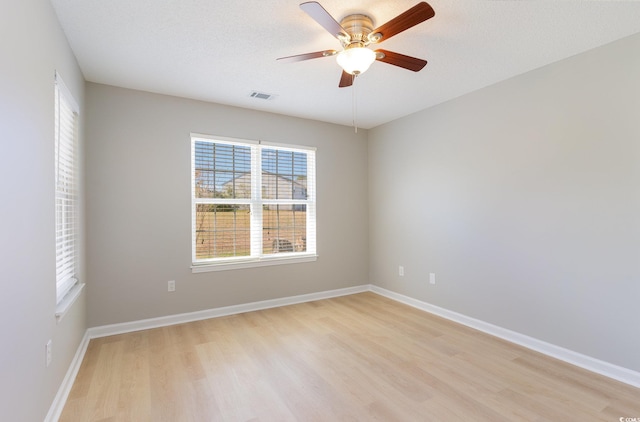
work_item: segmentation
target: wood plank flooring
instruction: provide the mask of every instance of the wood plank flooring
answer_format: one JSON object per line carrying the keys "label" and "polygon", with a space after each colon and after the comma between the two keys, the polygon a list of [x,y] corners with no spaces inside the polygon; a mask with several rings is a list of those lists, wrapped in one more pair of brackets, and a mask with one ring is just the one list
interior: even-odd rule
{"label": "wood plank flooring", "polygon": [[60,421],[435,421],[618,421],[622,418],[640,418],[640,389],[620,383],[368,292],[354,295],[91,340]]}

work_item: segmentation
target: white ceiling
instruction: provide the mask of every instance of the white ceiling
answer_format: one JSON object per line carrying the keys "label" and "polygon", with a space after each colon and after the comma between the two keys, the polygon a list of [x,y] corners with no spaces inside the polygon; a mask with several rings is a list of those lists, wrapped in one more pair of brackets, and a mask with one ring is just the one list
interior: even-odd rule
{"label": "white ceiling", "polygon": [[[298,0],[51,0],[85,77],[88,81],[348,125],[353,123],[353,89],[337,87],[342,72],[332,56],[294,63],[276,62],[277,57],[340,48],[339,42],[299,8]],[[436,13],[434,17],[380,44],[381,48],[428,60],[427,67],[416,73],[377,61],[356,82],[357,122],[359,127],[370,128],[525,72],[630,35],[640,32],[640,1],[429,0]],[[419,0],[321,0],[321,4],[338,21],[350,13],[368,13],[377,27],[416,4]],[[276,95],[272,100],[262,100],[249,97],[253,90]]]}

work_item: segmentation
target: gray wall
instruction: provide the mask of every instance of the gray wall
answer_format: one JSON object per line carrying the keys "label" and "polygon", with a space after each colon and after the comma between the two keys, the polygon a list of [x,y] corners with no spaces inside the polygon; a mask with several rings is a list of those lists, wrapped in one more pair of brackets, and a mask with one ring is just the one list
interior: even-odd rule
{"label": "gray wall", "polygon": [[[2,336],[0,351],[0,419],[7,421],[43,421],[86,329],[85,299],[83,294],[59,325],[54,316],[56,303],[55,282],[54,137],[54,71],[59,71],[81,108],[81,128],[83,115],[84,80],[48,0],[2,1],[0,18],[0,138],[2,143],[0,189],[0,260],[2,268],[2,293],[0,297],[0,332]],[[50,338],[53,346],[53,361],[49,367],[45,367],[45,344]],[[85,262],[81,257],[81,279]]]}
{"label": "gray wall", "polygon": [[[366,130],[355,134],[352,128],[266,113],[89,83],[87,87],[87,214],[89,278],[88,293],[89,326],[93,326],[130,321],[366,284],[368,280],[367,157]],[[317,248],[319,257],[316,262],[197,274],[191,274],[190,136],[190,132],[313,146],[317,147]],[[176,280],[176,293],[167,293],[167,280]]]}
{"label": "gray wall", "polygon": [[[376,285],[633,370],[640,371],[639,301],[640,287],[640,38],[636,35],[514,78],[369,131],[370,281]],[[436,273],[436,285],[428,284],[429,272]],[[398,277],[398,265],[405,265],[406,276]]]}

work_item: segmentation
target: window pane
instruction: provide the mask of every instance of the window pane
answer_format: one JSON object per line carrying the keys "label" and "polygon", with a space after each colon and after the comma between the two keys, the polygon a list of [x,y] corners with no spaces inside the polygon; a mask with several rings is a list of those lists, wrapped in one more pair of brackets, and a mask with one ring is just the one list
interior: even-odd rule
{"label": "window pane", "polygon": [[268,254],[286,252],[302,252],[306,251],[306,205],[265,205],[263,208],[263,253]]}
{"label": "window pane", "polygon": [[245,146],[222,144],[200,141],[195,141],[195,150],[194,186],[196,198],[251,198],[251,147]]}
{"label": "window pane", "polygon": [[196,259],[220,258],[250,255],[250,209],[248,205],[206,204],[196,204]]}
{"label": "window pane", "polygon": [[307,155],[304,153],[266,148],[262,150],[262,193],[263,199],[307,199]]}
{"label": "window pane", "polygon": [[[233,260],[242,263],[261,260],[266,254],[268,260],[274,258],[274,254],[315,254],[315,153],[303,147],[290,149],[284,146],[266,146],[256,142],[226,139],[218,140],[192,137],[192,148],[193,264],[214,265],[219,259],[221,263],[230,263],[224,258],[248,258]],[[236,268],[232,265],[224,268]]]}

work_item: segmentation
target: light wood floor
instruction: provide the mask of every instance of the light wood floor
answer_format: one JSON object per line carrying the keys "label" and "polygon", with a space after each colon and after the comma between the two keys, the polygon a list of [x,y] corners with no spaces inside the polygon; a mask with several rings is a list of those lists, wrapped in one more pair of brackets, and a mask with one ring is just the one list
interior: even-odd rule
{"label": "light wood floor", "polygon": [[91,340],[60,421],[375,421],[619,421],[621,417],[640,417],[640,390],[594,374],[371,293],[355,295]]}

